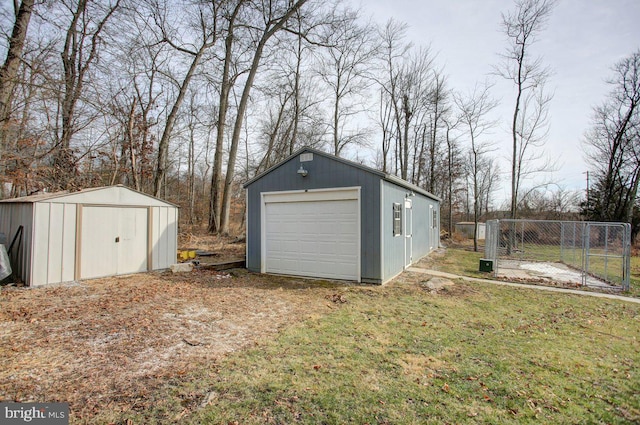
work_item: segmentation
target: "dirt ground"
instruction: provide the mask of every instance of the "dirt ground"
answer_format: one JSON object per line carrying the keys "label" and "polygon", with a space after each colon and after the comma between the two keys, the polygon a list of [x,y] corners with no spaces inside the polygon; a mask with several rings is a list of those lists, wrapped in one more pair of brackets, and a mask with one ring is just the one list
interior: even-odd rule
{"label": "dirt ground", "polygon": [[[32,289],[11,287],[0,288],[0,401],[70,402],[72,423],[91,423],[91,418],[106,410],[116,412],[145,408],[154,402],[154,392],[169,380],[176,379],[209,365],[213,367],[220,358],[237,350],[252,346],[272,336],[284,326],[338,308],[332,300],[338,283],[252,274],[240,269],[225,272],[197,269],[188,274],[151,273],[78,282],[62,286]],[[219,255],[219,260],[235,257],[245,249],[238,244],[238,250]]]}

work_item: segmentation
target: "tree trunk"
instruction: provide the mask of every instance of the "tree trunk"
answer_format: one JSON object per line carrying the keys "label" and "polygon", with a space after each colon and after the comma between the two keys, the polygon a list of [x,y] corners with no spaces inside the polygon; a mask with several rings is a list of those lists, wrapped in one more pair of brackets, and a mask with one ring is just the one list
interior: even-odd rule
{"label": "tree trunk", "polygon": [[267,25],[257,46],[242,94],[238,109],[233,131],[224,185],[224,189],[222,201],[222,211],[219,232],[224,234],[228,233],[232,185],[234,177],[234,171],[239,141],[250,93],[262,56],[265,45],[274,34],[283,27],[286,22],[307,0],[298,0],[295,4],[291,6],[285,15],[280,18],[271,28]]}
{"label": "tree trunk", "polygon": [[178,113],[188,89],[188,87],[198,65],[208,45],[205,39],[203,43],[195,55],[180,87],[178,96],[167,118],[166,124],[158,146],[158,154],[154,184],[154,196],[160,197],[163,183],[166,173],[166,169],[168,162],[168,153],[170,138]]}
{"label": "tree trunk", "polygon": [[[76,108],[83,91],[86,73],[97,56],[101,33],[107,22],[119,6],[120,0],[114,4],[97,24],[94,29],[85,16],[88,0],[79,0],[78,4],[66,33],[62,56],[64,72],[64,90],[61,111],[62,126],[61,133],[57,141],[53,159],[56,178],[55,184],[58,189],[71,189],[76,188],[77,161],[71,147],[71,139],[77,130],[74,122],[76,118]],[[83,43],[89,38],[88,46]],[[93,29],[93,34],[89,29]]]}
{"label": "tree trunk", "polygon": [[[9,43],[6,59],[0,71],[0,176],[5,176],[4,151],[13,148],[8,145],[6,136],[9,123],[12,114],[11,110],[12,96],[16,84],[16,80],[21,60],[31,14],[33,8],[34,0],[23,0],[18,8],[15,12],[16,18]],[[0,182],[0,199],[5,197],[4,183]]]}
{"label": "tree trunk", "polygon": [[136,104],[136,99],[134,96],[130,110],[128,118],[127,135],[128,135],[130,158],[131,171],[133,183],[136,190],[140,191],[140,183],[138,173],[138,169],[136,156],[136,152],[134,138],[135,112]]}
{"label": "tree trunk", "polygon": [[302,51],[302,40],[301,27],[299,24],[298,29],[296,59],[296,67],[294,77],[294,88],[293,92],[294,102],[294,107],[292,131],[289,146],[289,155],[293,154],[297,143],[297,139],[300,116],[300,79],[301,73]]}
{"label": "tree trunk", "polygon": [[0,131],[6,126],[11,113],[11,96],[15,87],[18,70],[21,60],[31,14],[35,0],[23,0],[15,14],[16,18],[13,28],[5,61],[0,71]]}
{"label": "tree trunk", "polygon": [[229,19],[229,26],[227,35],[225,39],[225,56],[224,60],[219,104],[216,143],[211,184],[210,210],[208,228],[208,232],[213,233],[219,233],[220,231],[222,208],[221,186],[222,182],[222,164],[224,153],[224,136],[229,99],[232,83],[230,76],[230,66],[232,61],[235,21],[240,10],[245,1],[239,0]]}

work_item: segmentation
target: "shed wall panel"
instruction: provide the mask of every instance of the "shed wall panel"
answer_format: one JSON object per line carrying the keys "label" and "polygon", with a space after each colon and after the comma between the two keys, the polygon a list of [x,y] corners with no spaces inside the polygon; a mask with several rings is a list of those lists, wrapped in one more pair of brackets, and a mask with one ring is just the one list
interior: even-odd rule
{"label": "shed wall panel", "polygon": [[[392,278],[404,270],[405,252],[405,243],[404,230],[405,226],[404,219],[404,200],[408,190],[387,182],[383,182],[383,193],[382,197],[384,201],[382,208],[382,229],[383,233],[382,238],[384,265],[382,280],[385,281]],[[402,227],[403,231],[401,235],[394,236],[393,231],[393,203],[398,203],[402,205],[403,211],[401,215],[403,219]],[[416,227],[420,225],[418,221],[414,219],[414,231],[415,233]]]}
{"label": "shed wall panel", "polygon": [[33,241],[32,274],[32,285],[41,285],[48,283],[48,254],[50,233],[49,230],[49,217],[51,204],[47,203],[39,203],[35,204],[34,217]]}
{"label": "shed wall panel", "polygon": [[33,213],[34,205],[21,203],[15,204],[0,204],[0,232],[4,233],[6,238],[6,248],[9,249],[11,243],[18,230],[19,226],[23,226],[22,242],[16,241],[12,253],[10,254],[13,274],[28,285],[31,279],[32,238],[33,220]]}
{"label": "shed wall panel", "polygon": [[50,204],[48,222],[48,228],[49,232],[48,243],[47,279],[46,283],[57,283],[62,282],[63,245],[64,235],[66,230],[64,227],[64,204]]}
{"label": "shed wall panel", "polygon": [[168,215],[167,224],[164,231],[166,240],[165,244],[167,251],[166,256],[156,269],[163,269],[167,268],[172,264],[176,262],[176,256],[178,247],[177,243],[179,211],[178,208],[168,207]]}
{"label": "shed wall panel", "polygon": [[67,282],[75,280],[76,238],[76,222],[77,206],[74,204],[64,204],[64,213],[63,224],[64,230],[62,244],[62,254],[63,252],[62,265],[61,282]]}
{"label": "shed wall panel", "polygon": [[176,262],[178,212],[177,208],[169,207],[153,207],[152,212],[152,234],[151,238],[152,242],[152,270],[158,270],[165,269]]}
{"label": "shed wall panel", "polygon": [[156,241],[156,246],[155,251],[157,255],[154,262],[154,268],[158,267],[166,262],[168,249],[167,244],[168,237],[166,230],[168,222],[169,212],[167,208],[158,207],[154,209],[157,211],[157,222],[154,222]]}
{"label": "shed wall panel", "polygon": [[161,238],[161,224],[160,226],[162,212],[161,211],[162,209],[158,207],[153,207],[151,215],[151,236],[150,238],[152,246],[152,268],[156,270],[156,266],[161,262],[161,252],[163,249],[161,242],[160,244]]}

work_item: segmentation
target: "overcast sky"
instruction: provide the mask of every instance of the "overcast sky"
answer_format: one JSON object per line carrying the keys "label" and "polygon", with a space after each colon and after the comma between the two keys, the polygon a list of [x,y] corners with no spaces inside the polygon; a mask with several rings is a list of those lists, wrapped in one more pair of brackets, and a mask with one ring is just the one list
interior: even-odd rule
{"label": "overcast sky", "polygon": [[[583,155],[581,143],[590,123],[592,107],[603,101],[609,90],[605,80],[612,75],[611,68],[617,61],[640,49],[640,0],[559,0],[545,30],[534,47],[535,51],[553,71],[547,88],[555,93],[550,108],[550,130],[545,149],[550,157],[560,160],[561,169],[553,174],[555,180],[568,189],[586,189],[586,177],[583,173],[589,168]],[[449,77],[450,87],[463,92],[470,90],[477,81],[483,81],[492,71],[506,45],[506,38],[500,31],[501,13],[514,9],[512,0],[353,0],[355,5],[361,5],[362,11],[380,24],[392,17],[409,25],[408,35],[416,45],[431,46],[432,52],[437,55],[437,63]],[[500,112],[501,122],[492,135],[501,148],[499,154],[503,159],[502,171],[508,171],[509,133],[508,115],[512,114],[513,95],[512,88],[506,81],[497,80],[493,95],[502,102]],[[505,189],[495,195],[500,198],[509,198],[508,179],[505,175],[502,185]]]}

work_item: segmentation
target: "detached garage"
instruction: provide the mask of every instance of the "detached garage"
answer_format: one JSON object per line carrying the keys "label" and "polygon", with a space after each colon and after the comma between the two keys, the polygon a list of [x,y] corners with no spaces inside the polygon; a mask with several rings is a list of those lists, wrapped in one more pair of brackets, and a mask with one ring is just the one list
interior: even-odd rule
{"label": "detached garage", "polygon": [[34,286],[71,281],[165,269],[175,262],[177,247],[178,206],[122,186],[118,186],[95,188],[70,193],[66,192],[36,195],[0,201],[0,232],[5,235],[8,247],[14,242],[10,256],[14,275],[30,286]]}
{"label": "detached garage", "polygon": [[305,148],[245,184],[247,202],[247,269],[256,272],[348,280],[372,283],[384,283],[439,246],[439,198],[401,179],[368,167],[313,149]]}

